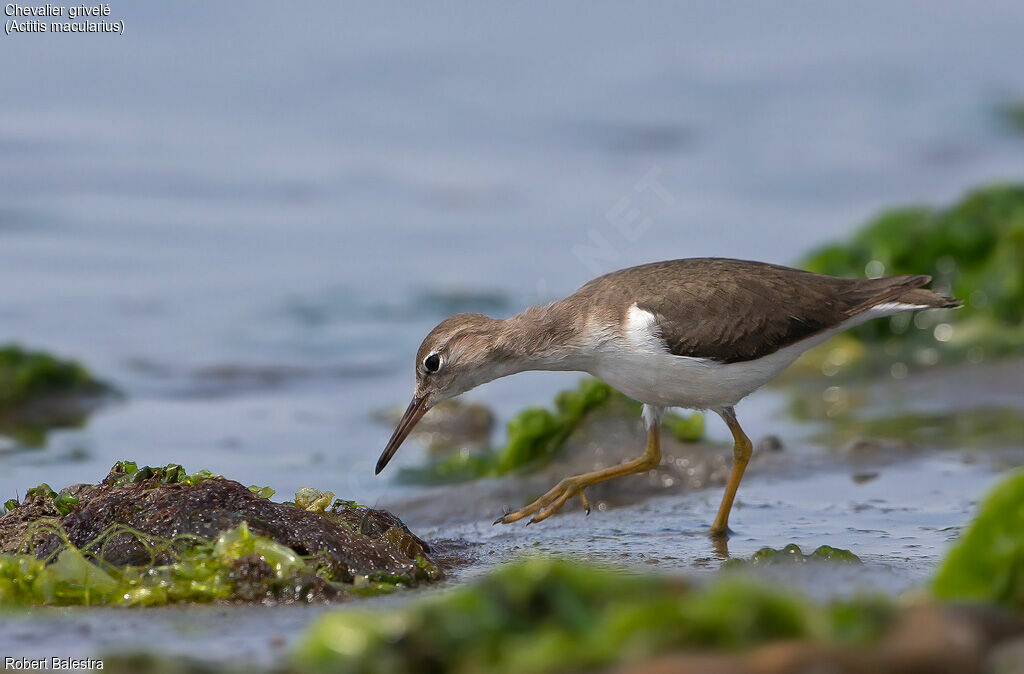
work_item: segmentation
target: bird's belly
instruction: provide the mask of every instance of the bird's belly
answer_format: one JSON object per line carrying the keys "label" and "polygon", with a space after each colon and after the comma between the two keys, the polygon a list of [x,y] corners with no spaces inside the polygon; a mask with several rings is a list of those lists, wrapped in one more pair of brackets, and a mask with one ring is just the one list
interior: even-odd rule
{"label": "bird's belly", "polygon": [[598,358],[591,372],[619,391],[640,402],[665,407],[683,407],[697,409],[713,409],[731,406],[776,376],[793,362],[804,349],[787,348],[755,360],[725,364],[708,359],[676,356],[666,352],[638,352],[632,349],[611,347]]}

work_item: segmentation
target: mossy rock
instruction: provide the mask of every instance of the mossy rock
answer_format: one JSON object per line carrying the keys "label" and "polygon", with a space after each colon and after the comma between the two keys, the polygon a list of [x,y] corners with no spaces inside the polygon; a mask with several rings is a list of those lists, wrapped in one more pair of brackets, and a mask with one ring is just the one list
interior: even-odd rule
{"label": "mossy rock", "polygon": [[16,345],[0,346],[0,432],[18,439],[22,444],[33,446],[44,443],[46,430],[59,427],[74,427],[80,425],[91,412],[116,392],[112,386],[96,378],[77,361],[62,359],[45,352],[28,350]]}
{"label": "mossy rock", "polygon": [[297,651],[294,668],[299,671],[398,672],[446,671],[465,672],[541,672],[588,671],[686,648],[735,650],[770,641],[801,638],[868,643],[882,631],[893,611],[886,602],[864,601],[817,605],[790,591],[733,577],[696,588],[672,578],[567,561],[536,558],[499,567],[473,584],[388,612],[347,611],[326,615],[313,624]]}
{"label": "mossy rock", "polygon": [[[886,320],[869,321],[847,333],[860,341],[881,344],[883,348],[873,348],[845,359],[850,367],[873,356],[887,363],[902,362],[912,367],[916,363],[925,365],[968,358],[973,361],[1019,352],[1024,346],[1024,185],[997,185],[976,190],[945,210],[920,205],[885,211],[855,233],[851,239],[818,249],[803,259],[799,266],[814,272],[850,278],[881,275],[932,274],[933,288],[964,300],[964,308],[953,311],[927,313],[916,319],[904,313]],[[820,354],[829,353],[830,344],[817,348]]]}
{"label": "mossy rock", "polygon": [[851,551],[826,545],[819,546],[810,553],[805,554],[798,545],[791,543],[780,549],[776,549],[768,547],[762,548],[753,554],[749,560],[738,558],[732,558],[723,563],[723,568],[741,568],[750,565],[768,565],[818,562],[848,564],[862,564],[860,558]]}
{"label": "mossy rock", "polygon": [[339,500],[326,504],[334,494],[309,489],[296,496],[305,506],[270,501],[268,488],[248,487],[205,471],[189,474],[176,464],[155,468],[120,461],[100,484],[72,486],[56,493],[45,484],[28,491],[23,503],[13,505],[0,519],[0,604],[109,604],[150,605],[186,601],[305,601],[335,599],[351,593],[383,592],[440,578],[442,573],[430,555],[430,547],[390,513]]}
{"label": "mossy rock", "polygon": [[933,592],[941,598],[1003,604],[1024,614],[1024,470],[1017,470],[1001,482],[983,501],[975,518],[960,538],[940,568],[932,584]]}

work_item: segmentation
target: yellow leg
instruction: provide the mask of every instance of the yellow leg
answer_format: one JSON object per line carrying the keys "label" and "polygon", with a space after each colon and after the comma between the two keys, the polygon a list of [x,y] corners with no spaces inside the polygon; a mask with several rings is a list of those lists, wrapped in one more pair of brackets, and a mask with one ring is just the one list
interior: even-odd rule
{"label": "yellow leg", "polygon": [[735,496],[746,467],[752,454],[752,444],[738,423],[733,407],[716,410],[727,424],[734,438],[734,460],[722,500],[717,514],[710,530],[711,535],[725,535],[728,531],[728,520]]}
{"label": "yellow leg", "polygon": [[498,518],[494,523],[508,524],[533,514],[530,524],[542,521],[561,508],[568,499],[578,494],[588,515],[591,510],[583,491],[588,486],[620,476],[647,471],[658,466],[661,460],[660,443],[660,425],[655,425],[649,430],[646,451],[641,457],[608,468],[565,478],[549,491],[529,505]]}

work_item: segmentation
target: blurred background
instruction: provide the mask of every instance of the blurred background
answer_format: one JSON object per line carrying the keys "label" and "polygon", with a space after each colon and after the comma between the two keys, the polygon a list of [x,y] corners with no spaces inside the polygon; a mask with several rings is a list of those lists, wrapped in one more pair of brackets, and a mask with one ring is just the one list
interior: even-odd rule
{"label": "blurred background", "polygon": [[[44,480],[56,486],[101,477],[118,458],[210,468],[249,483],[272,484],[285,494],[304,484],[328,485],[341,496],[372,503],[398,488],[371,469],[391,429],[372,420],[373,413],[408,400],[415,347],[433,324],[452,312],[470,310],[503,316],[564,295],[599,273],[656,259],[718,255],[792,264],[822,243],[842,238],[882,208],[909,203],[950,204],[971,187],[1024,176],[1024,138],[1003,112],[1024,93],[1024,4],[928,2],[822,5],[815,3],[652,4],[564,3],[529,12],[510,5],[357,5],[337,3],[111,3],[111,19],[125,21],[125,35],[17,34],[0,38],[0,343],[16,342],[79,359],[125,394],[83,425],[50,433],[40,442],[0,439],[0,493],[7,495]],[[500,423],[524,405],[546,403],[576,375],[532,374],[500,381],[470,394],[495,410]],[[773,409],[756,396],[747,404],[762,433],[773,430]],[[420,452],[407,446],[397,461],[418,462]]]}

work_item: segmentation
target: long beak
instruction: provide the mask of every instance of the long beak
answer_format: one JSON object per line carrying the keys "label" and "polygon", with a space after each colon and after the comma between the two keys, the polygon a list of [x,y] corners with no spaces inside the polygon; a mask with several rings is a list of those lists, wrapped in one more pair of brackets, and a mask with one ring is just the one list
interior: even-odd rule
{"label": "long beak", "polygon": [[414,397],[402,417],[376,465],[375,474],[379,474],[386,466],[416,424],[429,408],[426,397]]}

